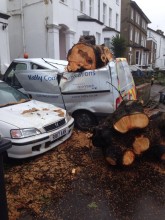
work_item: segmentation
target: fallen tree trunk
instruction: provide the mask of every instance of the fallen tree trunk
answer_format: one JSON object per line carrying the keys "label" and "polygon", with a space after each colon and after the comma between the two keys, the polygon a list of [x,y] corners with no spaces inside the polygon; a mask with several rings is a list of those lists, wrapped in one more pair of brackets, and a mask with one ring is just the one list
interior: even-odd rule
{"label": "fallen tree trunk", "polygon": [[109,164],[115,166],[113,165],[117,166],[116,165],[128,166],[132,164],[133,164],[133,163],[135,159],[135,155],[132,149],[131,148],[129,149],[119,145],[112,145],[111,147],[107,147],[104,152],[104,155],[106,160]]}
{"label": "fallen tree trunk", "polygon": [[148,125],[149,121],[149,120],[148,116],[144,113],[144,110],[142,105],[139,101],[135,100],[126,100],[128,101],[123,101],[113,115],[113,128],[121,133],[125,133],[133,129],[140,129],[144,128]]}
{"label": "fallen tree trunk", "polygon": [[112,55],[108,48],[103,45],[94,45],[84,42],[80,42],[76,44],[68,51],[67,60],[68,61],[67,70],[69,72],[78,72],[86,70],[92,70],[100,68],[104,66],[112,59]]}
{"label": "fallen tree trunk", "polygon": [[[149,155],[153,155],[163,162],[165,159],[165,113],[160,113],[154,116],[145,118],[146,122],[144,127],[143,118],[143,111],[140,106],[137,108],[134,108],[139,111],[135,111],[132,109],[133,103],[124,108],[124,111],[117,109],[113,114],[109,116],[97,126],[94,128],[93,132],[92,141],[93,145],[97,147],[101,147],[106,160],[110,165],[117,165],[128,166],[132,164],[135,160],[135,158],[143,155],[147,153]],[[129,114],[133,115],[134,111],[139,117],[139,119],[142,125],[138,123],[140,122],[137,120],[129,122],[129,127],[128,125],[124,127],[124,133],[123,130],[123,126],[121,121],[120,127],[119,125],[117,130],[115,125],[116,119],[119,120],[126,115],[129,116]],[[120,117],[116,117],[119,115],[115,112],[121,112],[124,114],[120,114],[119,113]],[[125,106],[124,102],[120,107]],[[132,116],[129,120],[133,120]]]}

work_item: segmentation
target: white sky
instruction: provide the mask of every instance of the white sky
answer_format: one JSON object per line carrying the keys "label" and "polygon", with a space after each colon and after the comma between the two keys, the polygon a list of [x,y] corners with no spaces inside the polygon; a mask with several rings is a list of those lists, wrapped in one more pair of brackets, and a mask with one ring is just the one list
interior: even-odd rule
{"label": "white sky", "polygon": [[165,33],[165,0],[134,0],[141,9],[151,22],[152,23],[147,26],[154,30],[160,29],[160,30],[164,31],[164,35]]}

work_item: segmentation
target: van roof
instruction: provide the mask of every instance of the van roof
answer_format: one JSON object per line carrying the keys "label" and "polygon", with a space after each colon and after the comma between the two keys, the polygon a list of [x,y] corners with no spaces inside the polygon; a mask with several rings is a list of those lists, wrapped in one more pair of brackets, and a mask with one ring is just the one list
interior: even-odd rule
{"label": "van roof", "polygon": [[67,66],[68,62],[69,61],[63,60],[59,60],[48,58],[17,58],[12,61],[14,62],[27,62],[25,63],[31,62],[35,63],[49,69],[54,69],[58,68],[60,71],[64,71],[66,66]]}

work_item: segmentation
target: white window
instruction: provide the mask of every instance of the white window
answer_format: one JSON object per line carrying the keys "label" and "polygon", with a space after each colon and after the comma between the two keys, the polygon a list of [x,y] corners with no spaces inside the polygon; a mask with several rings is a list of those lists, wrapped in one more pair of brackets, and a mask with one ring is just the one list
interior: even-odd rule
{"label": "white window", "polygon": [[103,5],[103,23],[105,24],[106,23],[107,15],[107,6],[104,2]]}
{"label": "white window", "polygon": [[130,30],[130,41],[133,41],[133,27],[131,25]]}
{"label": "white window", "polygon": [[131,7],[131,20],[134,20],[134,11]]}
{"label": "white window", "polygon": [[146,37],[145,36],[141,36],[141,46],[146,47]]}
{"label": "white window", "polygon": [[139,24],[140,24],[140,17],[138,13],[136,13],[136,23]]}
{"label": "white window", "polygon": [[119,0],[116,0],[116,4],[119,5]]}
{"label": "white window", "polygon": [[144,38],[145,37],[141,36],[141,46],[144,46]]}
{"label": "white window", "polygon": [[137,31],[135,31],[135,43],[139,44],[139,32]]}
{"label": "white window", "polygon": [[145,31],[147,27],[147,26],[146,22],[143,20],[142,21],[142,27]]}
{"label": "white window", "polygon": [[99,45],[100,45],[101,41],[101,34],[97,32],[96,33],[96,44]]}
{"label": "white window", "polygon": [[116,14],[116,30],[118,30],[118,28],[119,16],[120,15]]}
{"label": "white window", "polygon": [[110,38],[104,38],[104,43],[106,47],[111,48],[111,43]]}
{"label": "white window", "polygon": [[112,25],[112,10],[113,9],[109,8],[109,27],[113,26]]}
{"label": "white window", "polygon": [[90,32],[88,31],[83,31],[83,36],[86,36],[90,34]]}
{"label": "white window", "polygon": [[94,0],[89,0],[89,14],[92,18],[94,14]]}
{"label": "white window", "polygon": [[84,14],[85,10],[85,1],[84,0],[80,0],[80,12],[83,12]]}

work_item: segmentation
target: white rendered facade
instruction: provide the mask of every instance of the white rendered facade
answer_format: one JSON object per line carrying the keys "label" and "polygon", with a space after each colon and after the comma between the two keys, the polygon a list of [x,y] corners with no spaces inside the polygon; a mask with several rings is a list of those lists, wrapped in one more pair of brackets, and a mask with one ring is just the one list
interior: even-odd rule
{"label": "white rendered facade", "polygon": [[152,39],[156,44],[156,53],[155,64],[155,68],[164,69],[165,69],[165,38],[164,33],[157,30],[158,31],[151,30],[153,29],[148,29],[147,36],[148,34],[148,39]]}
{"label": "white rendered facade", "polygon": [[9,44],[8,33],[8,20],[10,16],[8,16],[7,11],[7,5],[6,0],[1,0],[0,9],[0,73],[2,73],[3,74],[10,62]]}
{"label": "white rendered facade", "polygon": [[120,22],[121,0],[79,0],[8,0],[8,13],[11,17],[9,21],[9,37],[11,56],[11,60],[18,57],[22,57],[25,52],[29,53],[29,57],[48,57],[56,59],[66,59],[68,51],[75,43],[77,43],[81,35],[85,35],[87,34],[96,36],[96,44],[103,44],[105,41],[109,43],[112,37],[120,33]]}

